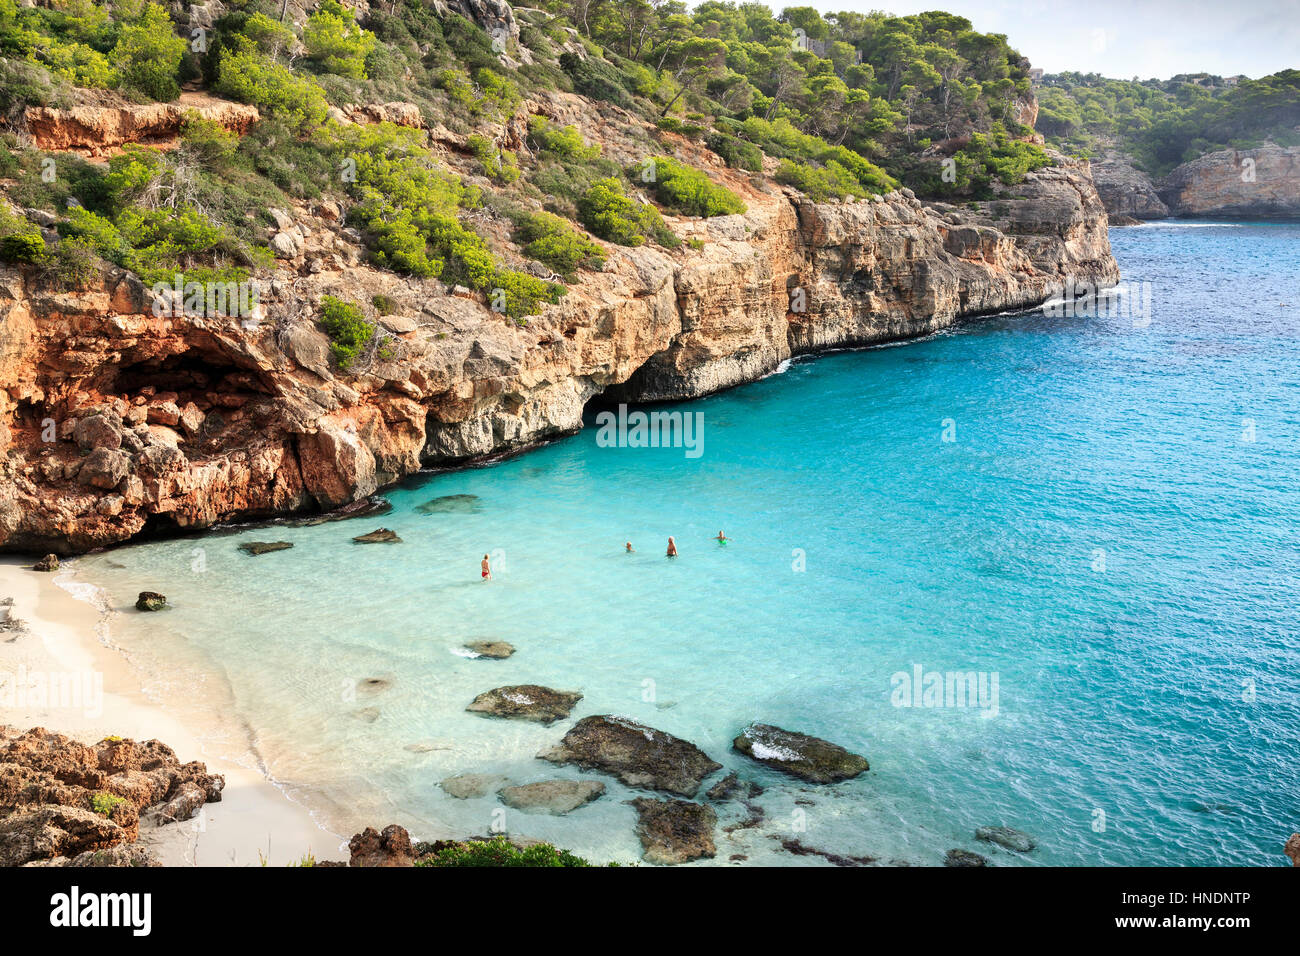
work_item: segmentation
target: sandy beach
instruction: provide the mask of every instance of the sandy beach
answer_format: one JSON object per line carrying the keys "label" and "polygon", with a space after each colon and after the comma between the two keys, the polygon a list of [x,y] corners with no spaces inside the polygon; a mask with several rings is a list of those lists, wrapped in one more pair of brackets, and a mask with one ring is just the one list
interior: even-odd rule
{"label": "sandy beach", "polygon": [[20,622],[0,631],[0,673],[11,688],[22,684],[19,676],[55,677],[69,674],[85,692],[76,701],[29,701],[20,695],[0,701],[0,722],[25,730],[36,726],[63,733],[89,744],[113,735],[144,741],[154,737],[173,749],[181,761],[200,760],[226,780],[222,801],[205,805],[195,818],[161,827],[142,824],[140,839],[165,866],[285,866],[312,854],[318,859],[347,859],[346,838],[319,827],[307,809],[290,799],[260,772],[206,752],[202,739],[205,728],[187,725],[148,699],[124,655],[100,639],[107,631],[104,611],[69,592],[65,586],[85,587],[69,569],[47,574],[31,570],[31,560],[7,557],[0,559],[0,599],[12,598],[13,605],[0,609],[0,621]]}

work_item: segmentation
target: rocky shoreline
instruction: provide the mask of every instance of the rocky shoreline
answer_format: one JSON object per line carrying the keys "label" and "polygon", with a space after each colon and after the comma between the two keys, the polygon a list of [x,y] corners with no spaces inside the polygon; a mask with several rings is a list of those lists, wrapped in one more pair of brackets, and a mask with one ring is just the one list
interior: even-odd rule
{"label": "rocky shoreline", "polygon": [[[0,551],[72,554],[152,535],[202,530],[217,523],[328,511],[355,503],[423,468],[454,466],[513,452],[579,430],[589,401],[643,402],[694,398],[761,378],[792,357],[931,334],[969,316],[1036,306],[1072,279],[1109,286],[1118,280],[1102,205],[1084,164],[1063,158],[988,202],[964,206],[920,202],[907,190],[855,203],[816,203],[763,177],[741,175],[701,148],[697,160],[747,201],[745,214],[670,223],[690,243],[678,251],[608,246],[608,263],[527,324],[513,322],[462,291],[369,268],[332,207],[305,207],[284,218],[302,238],[295,258],[280,263],[253,321],[155,312],[152,292],[130,274],[110,270],[82,293],[59,292],[30,269],[0,269]],[[387,349],[374,348],[349,375],[331,368],[328,339],[314,321],[313,303],[331,292],[356,300],[386,295],[398,311],[377,318]],[[563,122],[581,121],[580,98],[556,94],[550,103],[528,105]]]}
{"label": "rocky shoreline", "polygon": [[1168,218],[1202,218],[1294,220],[1300,218],[1300,147],[1283,147],[1269,142],[1253,149],[1213,151],[1177,167],[1162,179],[1154,179],[1135,167],[1126,155],[1111,149],[1092,163],[1092,177],[1110,218],[1149,220]]}

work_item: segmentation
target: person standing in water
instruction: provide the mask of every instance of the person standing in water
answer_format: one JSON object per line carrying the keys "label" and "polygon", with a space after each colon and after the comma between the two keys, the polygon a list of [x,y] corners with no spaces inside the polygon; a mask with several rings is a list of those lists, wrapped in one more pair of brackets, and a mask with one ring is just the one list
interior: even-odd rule
{"label": "person standing in water", "polygon": [[729,539],[727,538],[722,530],[720,530],[717,535],[715,540],[717,540],[719,544],[726,544]]}
{"label": "person standing in water", "polygon": [[489,554],[484,554],[481,564],[481,578],[484,580],[491,580],[491,571],[490,569]]}
{"label": "person standing in water", "polygon": [[634,553],[634,549],[630,541],[625,543],[625,549],[626,553]]}
{"label": "person standing in water", "polygon": [[668,539],[668,543],[666,557],[673,557],[677,556],[677,551],[673,537],[671,535]]}

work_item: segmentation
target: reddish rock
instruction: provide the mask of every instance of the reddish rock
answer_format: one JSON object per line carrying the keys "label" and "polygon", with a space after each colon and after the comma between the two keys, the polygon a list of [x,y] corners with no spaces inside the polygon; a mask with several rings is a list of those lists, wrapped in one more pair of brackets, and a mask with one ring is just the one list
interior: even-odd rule
{"label": "reddish rock", "polygon": [[372,828],[367,828],[361,833],[353,836],[349,843],[351,856],[349,865],[355,867],[405,867],[414,865],[414,855],[408,832],[402,827],[394,824],[386,827],[381,834]]}

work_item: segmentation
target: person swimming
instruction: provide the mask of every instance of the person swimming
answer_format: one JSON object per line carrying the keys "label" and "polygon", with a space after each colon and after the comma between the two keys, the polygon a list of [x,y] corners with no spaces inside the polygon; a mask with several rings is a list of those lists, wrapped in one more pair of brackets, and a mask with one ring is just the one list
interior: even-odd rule
{"label": "person swimming", "polygon": [[491,572],[489,558],[489,554],[484,554],[481,564],[481,578],[484,580],[491,580]]}
{"label": "person swimming", "polygon": [[666,557],[674,557],[678,554],[674,539],[671,535],[668,539],[668,543]]}
{"label": "person swimming", "polygon": [[634,549],[630,541],[625,543],[625,549],[626,553],[634,553]]}
{"label": "person swimming", "polygon": [[715,539],[720,544],[726,544],[729,540],[725,535],[723,531],[720,529]]}

